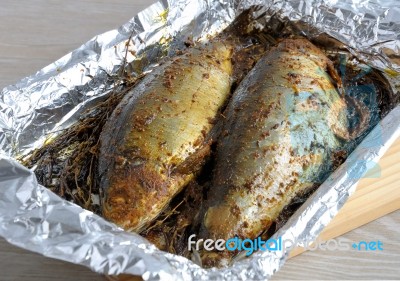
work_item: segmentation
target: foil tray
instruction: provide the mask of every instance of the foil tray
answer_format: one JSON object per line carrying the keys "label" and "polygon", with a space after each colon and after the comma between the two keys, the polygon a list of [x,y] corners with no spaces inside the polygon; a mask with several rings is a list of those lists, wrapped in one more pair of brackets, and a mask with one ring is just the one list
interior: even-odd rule
{"label": "foil tray", "polygon": [[[257,252],[249,258],[236,261],[232,267],[221,269],[204,269],[183,257],[163,252],[138,235],[126,232],[96,215],[62,199],[37,183],[34,173],[18,163],[15,159],[42,145],[52,134],[75,123],[81,113],[106,97],[115,86],[112,79],[125,61],[126,45],[130,49],[126,58],[128,64],[141,59],[141,55],[146,53],[147,63],[142,70],[150,71],[162,57],[171,52],[189,36],[196,40],[204,40],[222,30],[238,16],[240,12],[256,5],[262,6],[264,21],[276,14],[284,20],[306,24],[315,28],[301,30],[305,36],[312,37],[321,34],[328,34],[345,44],[351,53],[386,75],[395,94],[400,96],[400,2],[393,0],[344,0],[282,1],[276,0],[254,1],[214,0],[180,0],[176,1],[160,1],[150,6],[118,29],[97,36],[74,51],[38,72],[3,90],[0,95],[0,235],[14,245],[54,258],[86,266],[99,273],[111,275],[126,274],[140,275],[145,280],[155,280],[266,279],[272,276],[283,264],[288,255],[288,251],[278,252]],[[342,166],[334,172],[272,238],[292,239],[299,246],[311,243],[335,215],[354,191],[358,181],[400,135],[400,106],[397,106],[376,126],[353,152]],[[163,49],[167,45],[167,52]]]}

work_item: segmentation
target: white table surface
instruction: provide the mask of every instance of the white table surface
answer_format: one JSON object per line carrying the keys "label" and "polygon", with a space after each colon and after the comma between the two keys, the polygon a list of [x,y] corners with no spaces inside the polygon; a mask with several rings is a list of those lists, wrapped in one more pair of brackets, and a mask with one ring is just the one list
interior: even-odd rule
{"label": "white table surface", "polygon": [[[126,22],[138,12],[154,1],[136,0],[115,0],[111,1],[101,0],[72,0],[68,1],[54,0],[0,0],[0,89],[21,79],[33,73],[71,51],[96,35],[115,28]],[[384,251],[359,252],[355,251],[326,251],[320,250],[305,253],[288,261],[281,270],[274,276],[273,280],[301,279],[305,280],[338,279],[366,280],[379,279],[400,279],[400,210],[399,210],[339,237],[351,241],[370,241],[379,240],[384,243]],[[61,280],[103,280],[103,277],[83,267],[43,257],[37,254],[26,251],[10,245],[4,240],[0,238],[0,280],[30,280],[34,281]]]}

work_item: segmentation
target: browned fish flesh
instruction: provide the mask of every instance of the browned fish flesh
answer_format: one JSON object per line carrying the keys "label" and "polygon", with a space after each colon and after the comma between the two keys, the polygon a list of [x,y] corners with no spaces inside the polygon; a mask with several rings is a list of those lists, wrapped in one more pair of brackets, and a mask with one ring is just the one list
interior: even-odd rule
{"label": "browned fish flesh", "polygon": [[232,67],[231,59],[232,49],[229,45],[222,42],[215,42],[203,47],[193,48],[183,54],[163,63],[150,73],[127,94],[113,112],[106,124],[100,136],[101,147],[99,161],[100,187],[102,191],[102,212],[106,218],[128,230],[139,232],[158,216],[171,200],[194,176],[209,152],[210,142],[210,132],[222,106],[226,103],[230,94]]}
{"label": "browned fish flesh", "polygon": [[[234,237],[254,239],[269,228],[283,209],[295,197],[325,178],[331,162],[330,158],[336,151],[341,150],[345,141],[354,136],[349,132],[346,110],[346,103],[338,91],[341,87],[341,81],[330,60],[315,46],[306,39],[285,39],[266,53],[241,83],[233,95],[224,114],[227,121],[221,138],[218,142],[216,165],[212,186],[207,196],[208,200],[205,214],[202,220],[200,234],[201,238],[222,239],[227,240]],[[203,251],[201,255],[203,266],[220,266],[229,262],[233,252],[208,252]]]}

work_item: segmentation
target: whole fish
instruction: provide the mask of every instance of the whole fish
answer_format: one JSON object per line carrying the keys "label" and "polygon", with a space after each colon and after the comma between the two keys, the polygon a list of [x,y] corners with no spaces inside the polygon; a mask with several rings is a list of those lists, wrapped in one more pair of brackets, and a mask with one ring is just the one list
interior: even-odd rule
{"label": "whole fish", "polygon": [[100,188],[102,192],[102,213],[106,218],[128,230],[139,232],[158,216],[170,201],[194,176],[201,166],[210,149],[210,133],[215,119],[219,116],[221,107],[225,104],[230,94],[232,67],[231,58],[233,49],[227,44],[218,41],[204,47],[194,48],[183,54],[163,63],[139,82],[131,92],[126,95],[107,121],[100,137],[100,153],[99,162]]}
{"label": "whole fish", "polygon": [[[354,137],[355,132],[349,132],[345,101],[336,89],[341,89],[341,81],[330,60],[316,47],[306,39],[285,39],[268,51],[241,83],[233,95],[224,114],[226,118],[226,124],[220,140],[218,141],[215,172],[200,229],[200,237],[227,240],[234,237],[254,239],[271,226],[285,206],[296,196],[325,179],[334,153],[342,148],[344,141]],[[234,253],[226,251],[200,252],[203,265],[207,267],[226,265]]]}

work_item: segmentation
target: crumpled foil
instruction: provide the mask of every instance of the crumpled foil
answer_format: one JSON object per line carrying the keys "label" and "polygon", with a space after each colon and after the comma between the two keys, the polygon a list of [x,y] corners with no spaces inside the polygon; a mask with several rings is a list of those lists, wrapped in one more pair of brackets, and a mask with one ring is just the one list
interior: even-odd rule
{"label": "crumpled foil", "polygon": [[[34,173],[20,165],[15,159],[42,145],[52,134],[75,123],[82,112],[104,98],[116,84],[114,78],[124,61],[126,45],[129,38],[127,62],[131,62],[139,59],[148,47],[167,41],[172,47],[190,36],[196,39],[202,39],[221,30],[234,20],[240,12],[255,5],[260,5],[268,12],[266,17],[276,12],[292,21],[303,21],[317,29],[302,31],[308,37],[316,32],[327,33],[347,45],[350,51],[371,65],[387,73],[394,90],[399,95],[400,81],[400,2],[393,0],[316,0],[312,1],[292,0],[250,0],[244,1],[222,0],[180,0],[158,2],[140,13],[120,28],[97,36],[76,50],[38,72],[3,90],[0,96],[0,235],[12,244],[50,257],[84,265],[99,273],[112,275],[125,274],[141,275],[144,280],[152,280],[265,279],[271,277],[283,264],[289,252],[258,252],[246,259],[238,260],[231,268],[217,269],[204,269],[183,257],[163,252],[138,235],[126,232],[96,215],[62,199],[37,183]],[[335,215],[355,189],[357,182],[385,152],[400,135],[400,106],[396,106],[371,132],[353,152],[342,166],[334,172],[272,238],[292,239],[297,245],[306,245],[313,241]],[[148,69],[164,55],[155,48],[148,61]]]}

